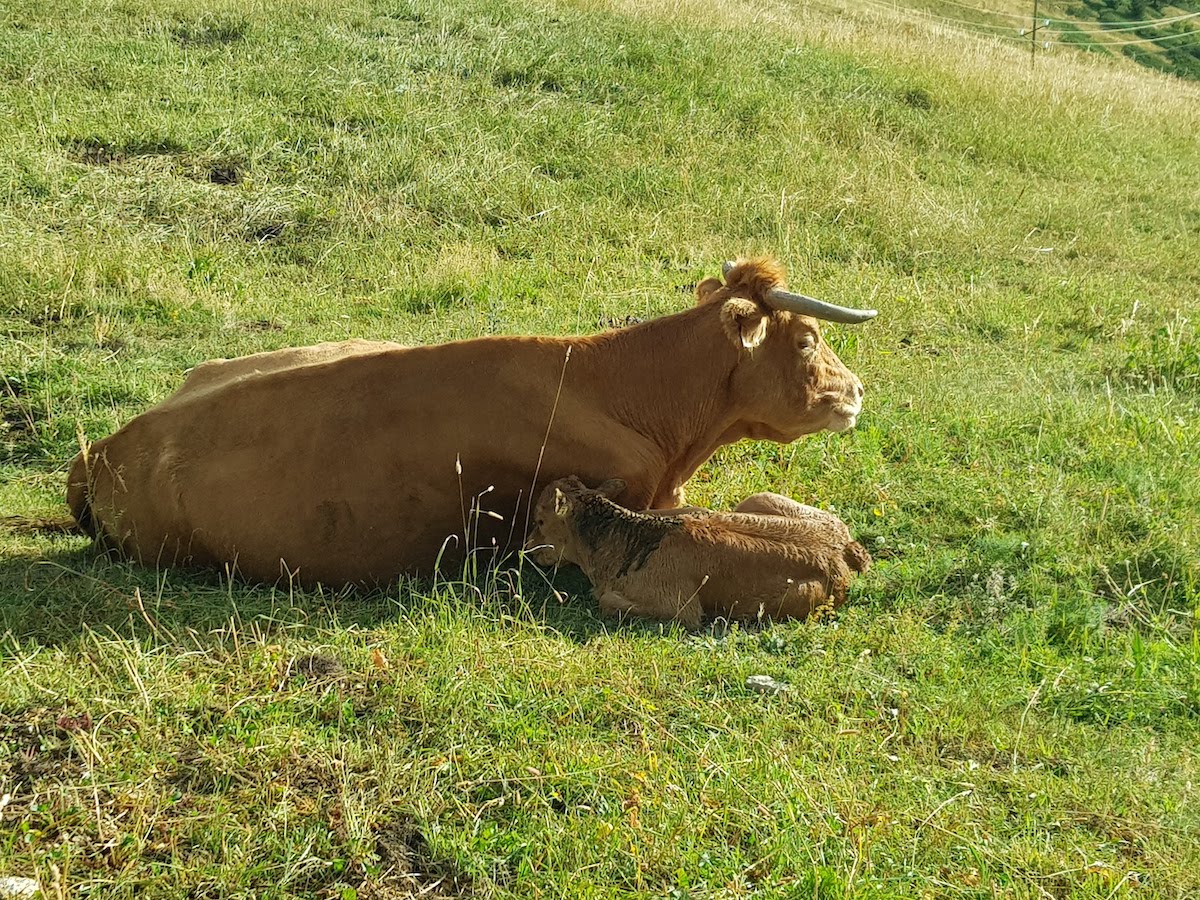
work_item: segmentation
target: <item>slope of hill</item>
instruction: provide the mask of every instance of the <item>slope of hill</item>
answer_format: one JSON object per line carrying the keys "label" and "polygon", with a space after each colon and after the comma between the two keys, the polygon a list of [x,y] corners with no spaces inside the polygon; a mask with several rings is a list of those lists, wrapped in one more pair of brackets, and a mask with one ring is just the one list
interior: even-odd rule
{"label": "slope of hill", "polygon": [[1193,0],[1182,0],[1173,4],[1156,4],[1138,0],[1105,0],[1016,2],[1012,0],[916,0],[904,3],[889,3],[884,0],[855,0],[852,6],[906,21],[937,25],[987,37],[998,42],[1024,46],[1035,60],[1046,55],[1082,51],[1107,56],[1123,56],[1141,65],[1192,80],[1200,78],[1200,5]]}
{"label": "slope of hill", "polygon": [[[1027,48],[866,7],[695,0],[319,0],[12,3],[0,16],[0,511],[33,516],[60,510],[65,469],[81,438],[102,436],[168,394],[198,360],[346,336],[427,342],[485,333],[578,332],[681,308],[687,287],[738,253],[773,252],[807,293],[881,309],[878,321],[828,336],[867,385],[866,410],[854,433],[727,448],[697,474],[691,499],[723,507],[765,488],[838,510],[877,558],[835,621],[689,633],[603,622],[581,583],[526,570],[342,594],[244,586],[198,573],[144,570],[100,558],[79,539],[0,534],[0,873],[39,878],[47,896],[181,897],[1188,897],[1200,892],[1197,738],[1200,734],[1200,493],[1192,450],[1200,440],[1200,343],[1193,318],[1200,281],[1200,92],[1191,84],[1094,55],[1050,53],[1031,71]],[[748,693],[745,678],[762,672],[792,686],[778,697]]]}

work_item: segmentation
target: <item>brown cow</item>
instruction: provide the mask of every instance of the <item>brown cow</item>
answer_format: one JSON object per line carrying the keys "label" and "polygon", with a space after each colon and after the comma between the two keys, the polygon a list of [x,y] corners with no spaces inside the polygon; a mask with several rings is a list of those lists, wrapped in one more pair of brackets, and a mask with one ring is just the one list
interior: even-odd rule
{"label": "brown cow", "polygon": [[822,340],[815,316],[846,322],[864,321],[875,312],[834,307],[783,290],[781,268],[768,260],[750,260],[727,268],[725,282],[709,278],[697,287],[697,304],[684,312],[588,337],[491,337],[416,348],[361,342],[287,350],[198,366],[178,392],[77,456],[69,477],[68,501],[77,523],[107,546],[145,564],[233,567],[245,578],[270,582],[287,575],[307,584],[375,583],[461,561],[469,550],[501,551],[521,546],[527,531],[530,500],[546,483],[574,472],[594,482],[614,474],[628,484],[619,501],[634,509],[682,506],[684,481],[719,447],[746,437],[788,442],[810,432],[851,428],[861,408],[862,385]]}
{"label": "brown cow", "polygon": [[699,625],[702,614],[743,621],[803,618],[822,608],[835,608],[844,602],[852,575],[867,570],[871,557],[837,516],[775,495],[758,495],[746,504],[771,509],[771,514],[699,511],[670,517],[630,511],[609,500],[610,482],[593,491],[572,476],[547,485],[534,511],[538,533],[563,560],[578,565],[593,584],[593,590],[603,613],[676,621],[693,629]]}

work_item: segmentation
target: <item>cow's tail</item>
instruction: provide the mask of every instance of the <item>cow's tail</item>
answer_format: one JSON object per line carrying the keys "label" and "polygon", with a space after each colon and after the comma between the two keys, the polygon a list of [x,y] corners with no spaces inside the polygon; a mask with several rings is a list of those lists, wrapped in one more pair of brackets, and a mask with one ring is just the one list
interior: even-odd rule
{"label": "cow's tail", "polygon": [[859,573],[866,572],[872,561],[869,553],[862,544],[856,541],[851,541],[846,547],[843,554],[846,563],[852,571]]}
{"label": "cow's tail", "polygon": [[22,533],[38,534],[89,535],[88,531],[71,514],[66,516],[45,518],[18,516],[8,516],[0,517],[0,525],[7,529]]}
{"label": "cow's tail", "polygon": [[81,451],[74,460],[68,476],[67,491],[67,503],[74,521],[79,529],[78,533],[85,534],[94,538],[97,534],[90,501],[92,482],[90,445],[80,434]]}
{"label": "cow's tail", "polygon": [[66,499],[71,514],[61,516],[47,517],[0,516],[0,525],[14,531],[33,534],[79,535],[95,537],[95,527],[89,498],[90,474],[90,448],[84,443],[84,448],[73,461],[68,478]]}

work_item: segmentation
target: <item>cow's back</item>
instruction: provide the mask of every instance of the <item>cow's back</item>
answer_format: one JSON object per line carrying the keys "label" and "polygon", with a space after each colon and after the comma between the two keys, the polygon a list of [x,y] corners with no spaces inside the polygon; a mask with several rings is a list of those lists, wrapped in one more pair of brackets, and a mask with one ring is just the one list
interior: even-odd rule
{"label": "cow's back", "polygon": [[326,342],[305,347],[290,347],[257,353],[241,357],[205,361],[191,369],[180,388],[160,405],[167,405],[187,401],[197,394],[216,389],[227,388],[235,382],[247,378],[265,376],[315,365],[320,365],[347,358],[373,355],[403,349],[404,345],[392,342],[349,339],[344,341]]}

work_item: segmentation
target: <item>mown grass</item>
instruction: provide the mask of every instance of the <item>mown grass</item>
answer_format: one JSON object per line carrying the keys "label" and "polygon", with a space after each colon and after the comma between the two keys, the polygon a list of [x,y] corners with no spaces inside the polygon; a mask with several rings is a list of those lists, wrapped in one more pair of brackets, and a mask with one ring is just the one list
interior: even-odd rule
{"label": "mown grass", "polygon": [[[691,498],[723,507],[768,487],[839,511],[877,558],[836,621],[694,634],[602,622],[579,581],[559,580],[557,597],[536,571],[336,595],[247,586],[186,572],[153,573],[97,558],[81,540],[1,534],[0,873],[39,878],[48,896],[453,896],[1186,897],[1199,891],[1196,736],[1200,700],[1195,446],[1200,436],[1200,359],[1194,321],[1200,237],[1198,97],[1181,84],[1101,60],[1049,57],[1032,73],[1021,50],[802,5],[499,2],[177,3],[107,5],[11,3],[0,12],[0,418],[0,507],[5,513],[54,514],[79,434],[104,435],[174,389],[186,368],[203,359],[349,335],[426,342],[487,333],[586,331],[682,307],[688,286],[740,252],[774,252],[808,292],[883,310],[878,322],[828,335],[867,384],[866,411],[855,433],[726,448],[696,476]],[[742,687],[757,672],[791,684],[782,696],[760,696]]]}

